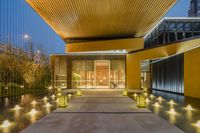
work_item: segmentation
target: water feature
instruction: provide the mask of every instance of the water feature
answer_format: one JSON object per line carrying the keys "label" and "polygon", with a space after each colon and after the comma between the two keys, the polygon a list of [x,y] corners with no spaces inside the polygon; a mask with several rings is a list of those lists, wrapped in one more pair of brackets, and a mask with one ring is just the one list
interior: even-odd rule
{"label": "water feature", "polygon": [[[23,129],[34,123],[41,118],[52,111],[57,108],[57,104],[56,99],[54,96],[53,98],[51,93],[47,94],[43,93],[45,94],[25,94],[15,97],[9,97],[1,98],[0,101],[0,109],[1,107],[0,114],[0,122],[1,126],[0,128],[0,132],[7,133],[17,133],[21,131]],[[3,122],[5,126],[2,125]],[[35,101],[35,104],[32,102]],[[46,97],[45,99],[43,98]]]}
{"label": "water feature", "polygon": [[[147,101],[147,108],[159,116],[163,118],[169,122],[170,123],[177,126],[179,128],[185,132],[190,133],[200,133],[200,127],[198,127],[198,122],[200,119],[200,99],[189,97],[188,97],[181,95],[166,92],[158,91],[153,91],[151,96],[151,94],[148,94],[147,96],[148,100]],[[131,94],[131,98],[135,99],[134,98],[134,94]]]}

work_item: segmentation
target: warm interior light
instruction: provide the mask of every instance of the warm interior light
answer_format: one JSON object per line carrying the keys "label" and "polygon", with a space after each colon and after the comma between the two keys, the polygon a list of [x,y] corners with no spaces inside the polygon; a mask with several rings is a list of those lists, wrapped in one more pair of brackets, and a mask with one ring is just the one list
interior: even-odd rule
{"label": "warm interior light", "polygon": [[35,115],[38,111],[36,109],[32,109],[29,113],[31,115]]}
{"label": "warm interior light", "polygon": [[137,95],[138,94],[134,93],[134,97],[137,97]]}
{"label": "warm interior light", "polygon": [[147,96],[148,95],[145,91],[144,95]]}
{"label": "warm interior light", "polygon": [[9,128],[7,127],[11,126],[11,122],[8,121],[10,120],[4,120],[1,126],[3,128]]}
{"label": "warm interior light", "polygon": [[153,100],[154,97],[152,93],[150,96],[150,98],[152,98]]}
{"label": "warm interior light", "polygon": [[171,114],[176,114],[175,110],[172,108],[171,108],[169,112]]}
{"label": "warm interior light", "polygon": [[174,105],[176,103],[172,100],[170,100],[169,104]]}
{"label": "warm interior light", "polygon": [[190,105],[191,104],[187,105],[186,109],[189,110],[193,110],[192,106]]}
{"label": "warm interior light", "polygon": [[157,102],[153,105],[156,107],[160,107],[160,106],[158,102]]}
{"label": "warm interior light", "polygon": [[46,108],[53,106],[48,102],[43,106],[48,107]]}
{"label": "warm interior light", "polygon": [[34,99],[31,103],[32,105],[36,105],[37,103]]}
{"label": "warm interior light", "polygon": [[14,105],[16,106],[12,109],[16,111],[17,111],[21,109],[23,109],[18,105]]}

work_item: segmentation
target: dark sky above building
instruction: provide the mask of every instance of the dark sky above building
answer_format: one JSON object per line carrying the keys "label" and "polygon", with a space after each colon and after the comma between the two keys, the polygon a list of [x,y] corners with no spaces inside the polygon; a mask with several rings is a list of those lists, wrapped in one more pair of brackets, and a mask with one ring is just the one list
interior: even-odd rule
{"label": "dark sky above building", "polygon": [[[51,28],[40,18],[38,14],[34,12],[32,8],[24,1],[26,0],[0,0],[0,22],[1,20],[0,27],[0,43],[4,43],[11,39],[13,43],[14,43],[18,46],[27,46],[27,41],[23,39],[24,34],[29,34],[33,41],[37,46],[36,47],[37,49],[38,45],[44,49],[47,54],[56,53],[64,53],[65,48],[65,44]],[[186,17],[188,14],[189,4],[189,0],[179,0],[175,6],[165,15],[168,17]]]}

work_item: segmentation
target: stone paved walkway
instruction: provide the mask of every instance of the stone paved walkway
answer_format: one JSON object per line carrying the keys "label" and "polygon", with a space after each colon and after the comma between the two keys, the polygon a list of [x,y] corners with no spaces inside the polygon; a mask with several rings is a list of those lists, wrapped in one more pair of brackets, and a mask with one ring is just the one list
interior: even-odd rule
{"label": "stone paved walkway", "polygon": [[75,98],[71,100],[68,107],[64,109],[57,109],[52,113],[46,116],[34,124],[22,131],[22,133],[182,133],[182,131],[176,127],[170,124],[166,121],[158,116],[154,114],[150,111],[146,109],[141,109],[136,107],[136,103],[132,100],[130,98],[121,96],[122,93],[119,91],[112,91],[108,90],[102,91],[85,91],[83,96],[79,97],[75,97]]}

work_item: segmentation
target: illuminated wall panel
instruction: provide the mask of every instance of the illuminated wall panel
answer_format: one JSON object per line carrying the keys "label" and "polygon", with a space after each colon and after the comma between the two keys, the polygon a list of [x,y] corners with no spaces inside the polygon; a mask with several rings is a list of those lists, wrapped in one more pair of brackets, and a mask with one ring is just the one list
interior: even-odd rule
{"label": "illuminated wall panel", "polygon": [[166,59],[160,61],[152,64],[152,88],[155,89],[159,90],[172,92],[179,93],[184,93],[184,72],[184,66],[183,61],[184,63],[184,57],[182,53],[181,55],[180,55]]}

